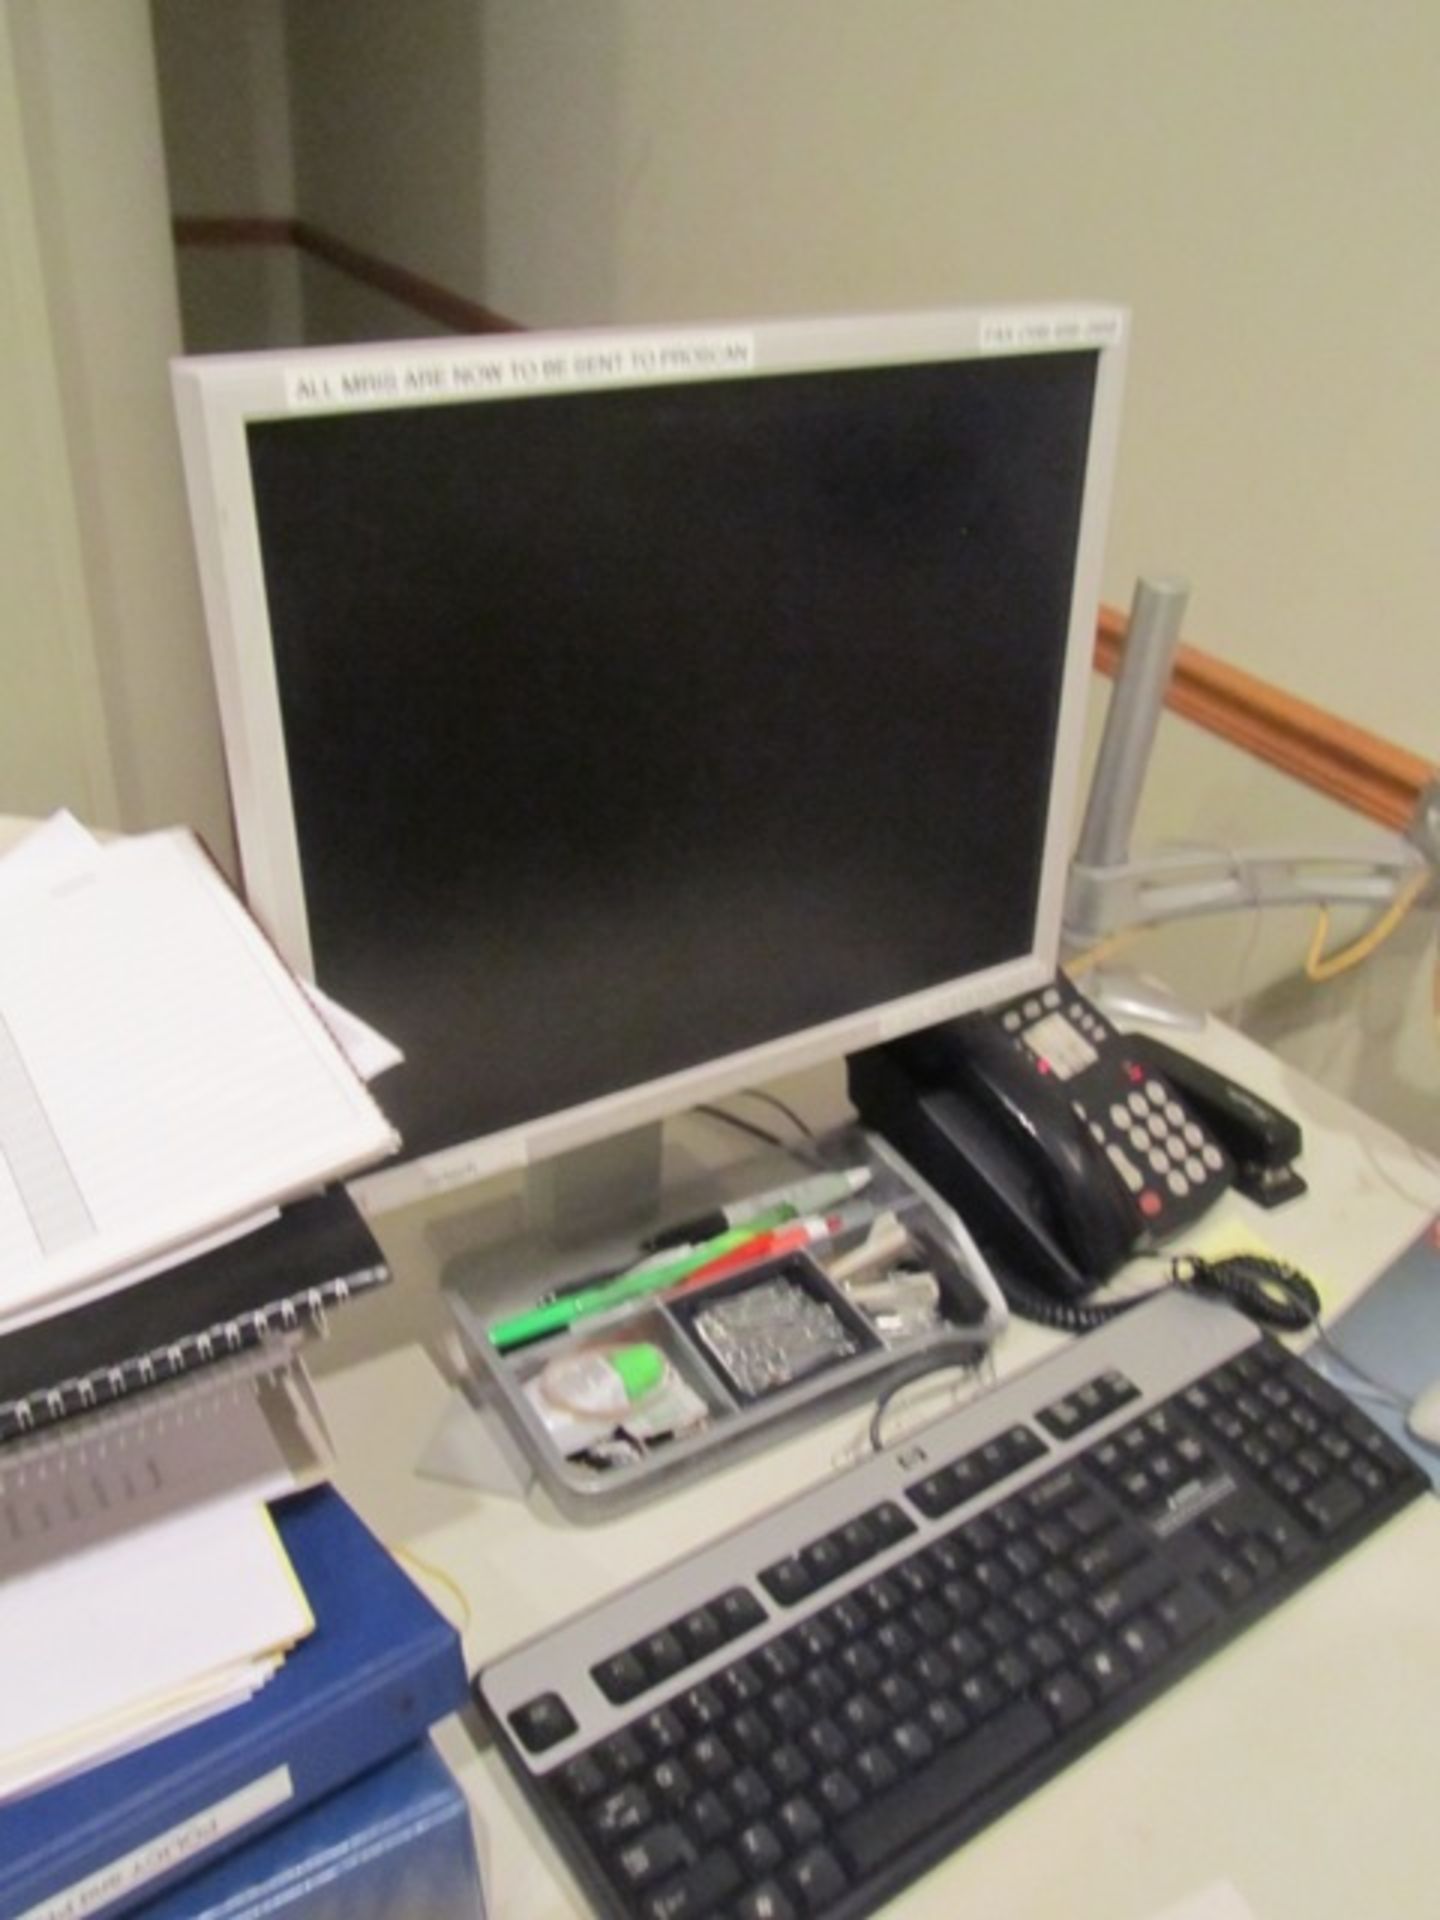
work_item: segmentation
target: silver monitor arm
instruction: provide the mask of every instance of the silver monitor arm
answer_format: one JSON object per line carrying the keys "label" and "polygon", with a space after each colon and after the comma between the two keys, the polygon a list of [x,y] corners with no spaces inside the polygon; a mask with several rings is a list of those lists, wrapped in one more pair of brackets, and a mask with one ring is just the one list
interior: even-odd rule
{"label": "silver monitor arm", "polygon": [[1189,595],[1188,584],[1179,578],[1141,578],[1136,585],[1123,653],[1093,773],[1083,822],[1068,881],[1062,942],[1068,956],[1082,953],[1116,932],[1189,916],[1257,906],[1354,903],[1385,907],[1425,868],[1440,869],[1440,780],[1427,786],[1406,836],[1380,833],[1371,847],[1235,850],[1178,849],[1131,857],[1131,835]]}

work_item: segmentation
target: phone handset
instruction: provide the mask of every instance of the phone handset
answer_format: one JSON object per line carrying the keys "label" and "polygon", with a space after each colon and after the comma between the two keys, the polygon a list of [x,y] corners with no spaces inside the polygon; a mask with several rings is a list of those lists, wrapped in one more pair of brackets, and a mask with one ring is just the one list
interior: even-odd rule
{"label": "phone handset", "polygon": [[1206,1209],[1231,1180],[1231,1161],[1166,1080],[1062,974],[1043,987],[992,1010],[950,1021],[852,1057],[849,1066],[850,1092],[863,1120],[887,1137],[961,1213],[1002,1279],[1071,1299],[1110,1277],[1134,1252],[1169,1240]]}
{"label": "phone handset", "polygon": [[1137,1239],[1137,1222],[1119,1173],[1086,1127],[1079,1125],[1063,1090],[1036,1072],[998,1023],[987,1018],[972,1018],[936,1031],[934,1057],[943,1077],[950,1077],[961,1096],[977,1097],[1009,1133],[1012,1151],[1030,1163],[1057,1241],[1072,1260],[1082,1284],[1092,1284],[1116,1271],[1132,1253]]}

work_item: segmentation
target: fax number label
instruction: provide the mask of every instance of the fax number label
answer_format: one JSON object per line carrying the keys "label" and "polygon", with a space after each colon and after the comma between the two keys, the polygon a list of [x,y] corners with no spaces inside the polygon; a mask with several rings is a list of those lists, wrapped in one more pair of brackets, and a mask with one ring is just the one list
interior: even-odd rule
{"label": "fax number label", "polygon": [[980,347],[983,352],[1002,353],[1042,350],[1091,349],[1113,344],[1121,338],[1121,316],[1113,313],[992,315],[981,322]]}

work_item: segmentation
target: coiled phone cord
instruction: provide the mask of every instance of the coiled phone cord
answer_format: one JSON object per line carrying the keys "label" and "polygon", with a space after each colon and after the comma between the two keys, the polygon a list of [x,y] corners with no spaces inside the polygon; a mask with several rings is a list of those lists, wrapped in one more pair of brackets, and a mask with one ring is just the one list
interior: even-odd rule
{"label": "coiled phone cord", "polygon": [[[1318,1324],[1321,1304],[1317,1289],[1299,1269],[1272,1257],[1242,1253],[1214,1260],[1182,1254],[1169,1259],[1169,1279],[1142,1294],[1107,1303],[1062,1300],[1020,1280],[1006,1279],[1001,1288],[1016,1315],[1065,1332],[1087,1332],[1174,1286],[1190,1286],[1201,1296],[1226,1301],[1257,1323],[1285,1332],[1299,1332]],[[869,1442],[874,1451],[886,1444],[883,1425],[897,1395],[932,1373],[956,1367],[975,1373],[984,1357],[971,1346],[962,1351],[948,1351],[945,1344],[891,1381],[878,1398],[869,1425]]]}
{"label": "coiled phone cord", "polygon": [[1087,1332],[1173,1285],[1188,1285],[1204,1297],[1225,1300],[1258,1324],[1289,1332],[1303,1331],[1317,1322],[1321,1304],[1316,1287],[1300,1270],[1281,1260],[1257,1254],[1242,1253],[1213,1260],[1183,1253],[1169,1260],[1169,1279],[1146,1293],[1105,1303],[1061,1300],[1023,1281],[1008,1279],[1001,1286],[1012,1309],[1020,1316],[1067,1332]]}

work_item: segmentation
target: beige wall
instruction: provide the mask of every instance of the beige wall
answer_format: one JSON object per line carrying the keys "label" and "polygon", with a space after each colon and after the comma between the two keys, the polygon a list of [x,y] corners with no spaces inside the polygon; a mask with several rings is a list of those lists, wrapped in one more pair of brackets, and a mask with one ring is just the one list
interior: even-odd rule
{"label": "beige wall", "polygon": [[[44,329],[0,375],[0,387],[38,380],[44,419],[36,412],[50,490],[40,528],[33,510],[0,532],[22,575],[33,568],[29,539],[49,546],[57,568],[34,625],[4,644],[63,659],[66,671],[30,681],[6,720],[29,749],[0,773],[8,812],[36,811],[63,801],[85,815],[110,814],[131,829],[188,820],[225,859],[230,851],[229,815],[218,761],[218,735],[168,387],[168,361],[179,335],[148,10],[141,0],[8,0],[5,43],[20,107],[15,123],[24,161],[7,180],[8,231],[32,233],[33,250],[17,239],[8,256],[23,311],[44,314]],[[104,748],[91,743],[91,720],[103,717]],[[74,765],[76,742],[84,744],[84,767]]]}
{"label": "beige wall", "polygon": [[285,0],[232,0],[220,5],[201,0],[151,0],[157,75],[163,105],[164,139],[173,211],[180,214],[284,217],[294,212],[294,171],[291,134]]}
{"label": "beige wall", "polygon": [[[222,6],[195,0],[151,0],[167,179],[172,212],[181,215],[287,218],[294,214],[294,181],[284,0],[237,0]],[[183,337],[188,351],[241,350],[300,340],[304,331],[299,265],[289,247],[187,248],[177,258]]]}
{"label": "beige wall", "polygon": [[355,246],[447,287],[467,291],[484,272],[484,132],[480,108],[483,4],[462,0],[304,0],[288,9],[288,29],[297,213]]}
{"label": "beige wall", "polygon": [[67,454],[56,360],[50,335],[10,18],[0,14],[0,175],[7,187],[0,199],[0,576],[5,580],[4,615],[0,622],[0,812],[45,813],[64,805],[104,825],[116,821],[117,803]]}

